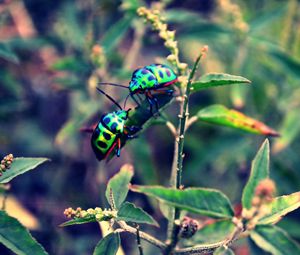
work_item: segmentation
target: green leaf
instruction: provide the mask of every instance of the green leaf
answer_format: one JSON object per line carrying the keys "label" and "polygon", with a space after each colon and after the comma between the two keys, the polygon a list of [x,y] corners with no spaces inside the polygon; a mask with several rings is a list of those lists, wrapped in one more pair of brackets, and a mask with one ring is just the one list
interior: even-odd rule
{"label": "green leaf", "polygon": [[10,181],[17,176],[35,168],[39,165],[49,160],[48,158],[26,158],[21,157],[17,158],[14,158],[14,160],[12,164],[10,169],[6,170],[0,177],[0,183],[6,183]]}
{"label": "green leaf", "polygon": [[278,140],[274,143],[273,151],[277,153],[283,150],[288,147],[290,143],[294,141],[296,137],[300,134],[300,127],[299,112],[299,108],[295,106],[295,109],[290,110],[285,114],[282,126],[280,129],[280,133],[281,135]]}
{"label": "green leaf", "polygon": [[212,223],[206,225],[198,230],[195,235],[191,238],[186,240],[184,244],[192,245],[196,243],[199,244],[207,244],[219,242],[225,240],[233,231],[235,227],[231,220],[219,220]]}
{"label": "green leaf", "polygon": [[[108,202],[110,203],[111,207],[116,207],[118,210],[124,201],[125,200],[128,193],[129,187],[128,187],[133,175],[133,170],[131,165],[127,164],[122,167],[120,171],[110,179],[107,185],[106,192],[106,197]],[[111,201],[111,196],[113,197],[113,201]]]}
{"label": "green leaf", "polygon": [[297,79],[299,79],[300,75],[299,68],[300,70],[300,60],[294,57],[294,56],[284,52],[280,49],[277,50],[275,49],[271,50],[270,54],[274,59],[276,61],[281,65],[285,72],[283,72],[289,74],[289,76],[293,76],[292,75]]}
{"label": "green leaf", "polygon": [[15,63],[19,63],[18,57],[11,51],[9,44],[1,42],[0,43],[0,57],[5,59],[11,62]]}
{"label": "green leaf", "polygon": [[234,252],[229,248],[221,247],[217,249],[216,249],[214,253],[212,254],[215,255],[234,255]]}
{"label": "green leaf", "polygon": [[254,241],[249,237],[248,236],[247,241],[249,249],[251,255],[269,255],[271,254],[266,252],[256,245]]}
{"label": "green leaf", "polygon": [[131,25],[134,16],[133,15],[129,15],[125,17],[124,17],[111,26],[110,28],[104,35],[100,42],[100,44],[105,50],[106,54],[113,50],[116,47]]}
{"label": "green leaf", "polygon": [[78,218],[72,219],[59,225],[59,227],[64,227],[74,225],[84,224],[86,223],[95,222],[97,221],[95,217],[93,216],[92,215],[89,219],[88,217],[82,218]]}
{"label": "green leaf", "polygon": [[257,185],[263,180],[269,177],[269,156],[270,152],[269,143],[268,139],[266,139],[260,148],[252,162],[251,169],[251,171],[248,182],[244,188],[242,196],[242,202],[243,208],[251,209],[252,205],[252,199],[254,195]]}
{"label": "green leaf", "polygon": [[14,252],[15,254],[22,255],[34,254],[35,255],[43,255],[48,254],[44,249],[31,235],[25,227],[21,225],[21,224],[18,220],[14,218],[9,216],[5,211],[0,211],[0,242],[5,246]]}
{"label": "green leaf", "polygon": [[[141,103],[141,107],[137,107],[129,112],[129,117],[127,121],[126,122],[126,126],[132,126],[143,127],[143,130],[144,129],[151,125],[152,123],[155,119],[152,113],[151,113],[149,104],[147,100],[145,100]],[[174,96],[170,95],[155,95],[159,108],[159,112],[163,111],[174,99]]]}
{"label": "green leaf", "polygon": [[265,10],[261,11],[256,14],[254,19],[249,22],[250,28],[249,34],[256,34],[260,32],[264,33],[265,29],[269,29],[269,26],[273,26],[276,21],[286,14],[287,4],[282,2],[281,4],[271,9],[266,12]]}
{"label": "green leaf", "polygon": [[267,205],[270,213],[269,213],[263,217],[259,220],[259,224],[273,224],[278,222],[284,216],[288,213],[293,211],[299,208],[300,206],[300,192],[297,192],[292,194],[275,198],[271,203]]}
{"label": "green leaf", "polygon": [[275,226],[271,225],[257,225],[255,229],[256,230],[251,231],[250,234],[251,239],[255,242],[257,246],[268,252],[269,252],[274,255],[285,255],[289,254],[291,255],[295,254],[300,254],[300,246],[293,240],[288,236],[286,232],[279,228]]}
{"label": "green leaf", "polygon": [[166,188],[159,186],[139,186],[135,185],[131,186],[131,190],[137,192],[144,193],[159,200],[167,203],[175,207],[195,213],[212,217],[217,218],[231,218],[234,214],[234,213],[229,200],[224,194],[219,191],[211,189],[197,188],[188,188],[183,190],[179,190],[170,188]]}
{"label": "green leaf", "polygon": [[71,56],[66,56],[56,61],[51,67],[53,70],[64,71],[68,71],[76,73],[87,73],[89,68],[85,62],[84,64],[84,60],[80,59],[77,58],[79,57]]}
{"label": "green leaf", "polygon": [[200,80],[192,82],[192,86],[193,92],[212,87],[229,85],[236,84],[246,83],[247,84],[251,83],[251,81],[243,77],[228,74],[220,73],[210,73],[203,75],[200,79]]}
{"label": "green leaf", "polygon": [[128,202],[126,202],[122,204],[117,214],[117,220],[122,220],[127,222],[142,223],[158,226],[159,226],[157,222],[146,212],[142,209],[137,207],[133,204]]}
{"label": "green leaf", "polygon": [[100,241],[95,248],[93,255],[116,255],[120,245],[120,238],[119,233],[110,233],[102,239]]}
{"label": "green leaf", "polygon": [[251,133],[265,135],[274,136],[278,136],[278,133],[274,130],[267,126],[263,123],[247,116],[242,113],[235,110],[229,109],[222,105],[212,105],[201,110],[196,114],[199,120],[214,124],[231,127],[233,128],[242,130]]}

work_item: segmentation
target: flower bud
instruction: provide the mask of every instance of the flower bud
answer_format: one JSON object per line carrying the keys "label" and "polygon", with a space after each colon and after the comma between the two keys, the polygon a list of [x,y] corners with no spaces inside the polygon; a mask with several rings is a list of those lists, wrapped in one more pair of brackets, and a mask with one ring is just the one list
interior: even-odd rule
{"label": "flower bud", "polygon": [[264,179],[258,184],[255,190],[255,195],[260,197],[264,200],[270,201],[273,198],[276,191],[276,187],[274,182],[270,179]]}
{"label": "flower bud", "polygon": [[197,221],[193,219],[188,217],[184,217],[180,224],[179,236],[182,238],[189,238],[191,237],[198,231],[199,225],[198,221]]}

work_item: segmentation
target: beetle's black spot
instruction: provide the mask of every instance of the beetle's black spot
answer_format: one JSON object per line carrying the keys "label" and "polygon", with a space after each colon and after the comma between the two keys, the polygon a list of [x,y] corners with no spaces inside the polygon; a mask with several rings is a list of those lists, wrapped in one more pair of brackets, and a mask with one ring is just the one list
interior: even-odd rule
{"label": "beetle's black spot", "polygon": [[105,143],[101,141],[97,141],[97,145],[102,148],[105,149],[107,148],[107,144],[105,144]]}
{"label": "beetle's black spot", "polygon": [[146,85],[146,82],[144,81],[141,82],[143,83],[141,84]]}
{"label": "beetle's black spot", "polygon": [[159,71],[159,74],[160,78],[164,78],[162,77],[164,76],[162,71]]}
{"label": "beetle's black spot", "polygon": [[106,140],[110,140],[111,139],[111,135],[105,132],[103,132],[103,135]]}
{"label": "beetle's black spot", "polygon": [[148,81],[151,81],[155,79],[151,74],[148,78]]}
{"label": "beetle's black spot", "polygon": [[171,73],[167,68],[166,73],[169,78],[171,75]]}
{"label": "beetle's black spot", "polygon": [[142,69],[141,73],[143,74],[147,74],[149,72],[145,69]]}
{"label": "beetle's black spot", "polygon": [[106,125],[110,123],[110,118],[109,117],[105,117],[103,120],[103,121]]}
{"label": "beetle's black spot", "polygon": [[111,125],[111,129],[114,133],[116,131],[117,125],[118,124],[114,123]]}
{"label": "beetle's black spot", "polygon": [[92,137],[93,136],[94,137],[98,137],[100,133],[100,131],[98,127],[94,129]]}

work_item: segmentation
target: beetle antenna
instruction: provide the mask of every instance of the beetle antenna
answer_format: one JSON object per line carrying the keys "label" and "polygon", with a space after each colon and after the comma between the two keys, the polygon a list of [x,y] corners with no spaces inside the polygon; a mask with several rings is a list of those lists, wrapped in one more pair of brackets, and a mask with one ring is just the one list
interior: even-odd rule
{"label": "beetle antenna", "polygon": [[126,109],[126,104],[128,99],[130,95],[131,94],[128,94],[125,99],[123,109]]}
{"label": "beetle antenna", "polygon": [[103,94],[109,99],[117,106],[122,110],[123,110],[121,106],[118,104],[120,103],[118,103],[110,96],[102,90],[101,89],[97,87],[97,90],[101,93]]}
{"label": "beetle antenna", "polygon": [[97,83],[100,85],[109,85],[119,87],[128,89],[128,86],[117,84],[113,83],[109,83],[106,82],[102,83]]}

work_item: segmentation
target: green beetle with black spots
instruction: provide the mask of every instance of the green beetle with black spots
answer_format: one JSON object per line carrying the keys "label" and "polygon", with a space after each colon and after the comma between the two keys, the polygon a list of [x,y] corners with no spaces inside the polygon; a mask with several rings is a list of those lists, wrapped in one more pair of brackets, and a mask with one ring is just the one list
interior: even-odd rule
{"label": "green beetle with black spots", "polygon": [[94,129],[91,139],[91,145],[94,152],[98,160],[100,161],[106,158],[116,148],[116,154],[119,158],[121,149],[121,138],[125,136],[125,139],[131,139],[136,137],[131,135],[130,136],[129,132],[134,131],[141,128],[131,127],[126,127],[125,123],[128,118],[128,114],[130,109],[124,111],[117,102],[104,92],[98,88],[97,88],[99,92],[105,95],[121,109],[112,113],[104,114],[101,118],[99,122]]}
{"label": "green beetle with black spots", "polygon": [[135,70],[132,75],[131,80],[128,87],[123,85],[116,84],[110,83],[99,83],[104,85],[106,84],[125,88],[129,89],[129,95],[139,106],[139,102],[134,96],[140,94],[144,94],[150,106],[151,113],[153,113],[153,105],[155,105],[158,111],[158,103],[156,97],[150,91],[154,91],[161,94],[165,94],[172,95],[173,91],[172,89],[166,90],[160,90],[163,88],[170,86],[178,81],[177,77],[173,70],[169,67],[165,65],[161,64],[152,64]]}

